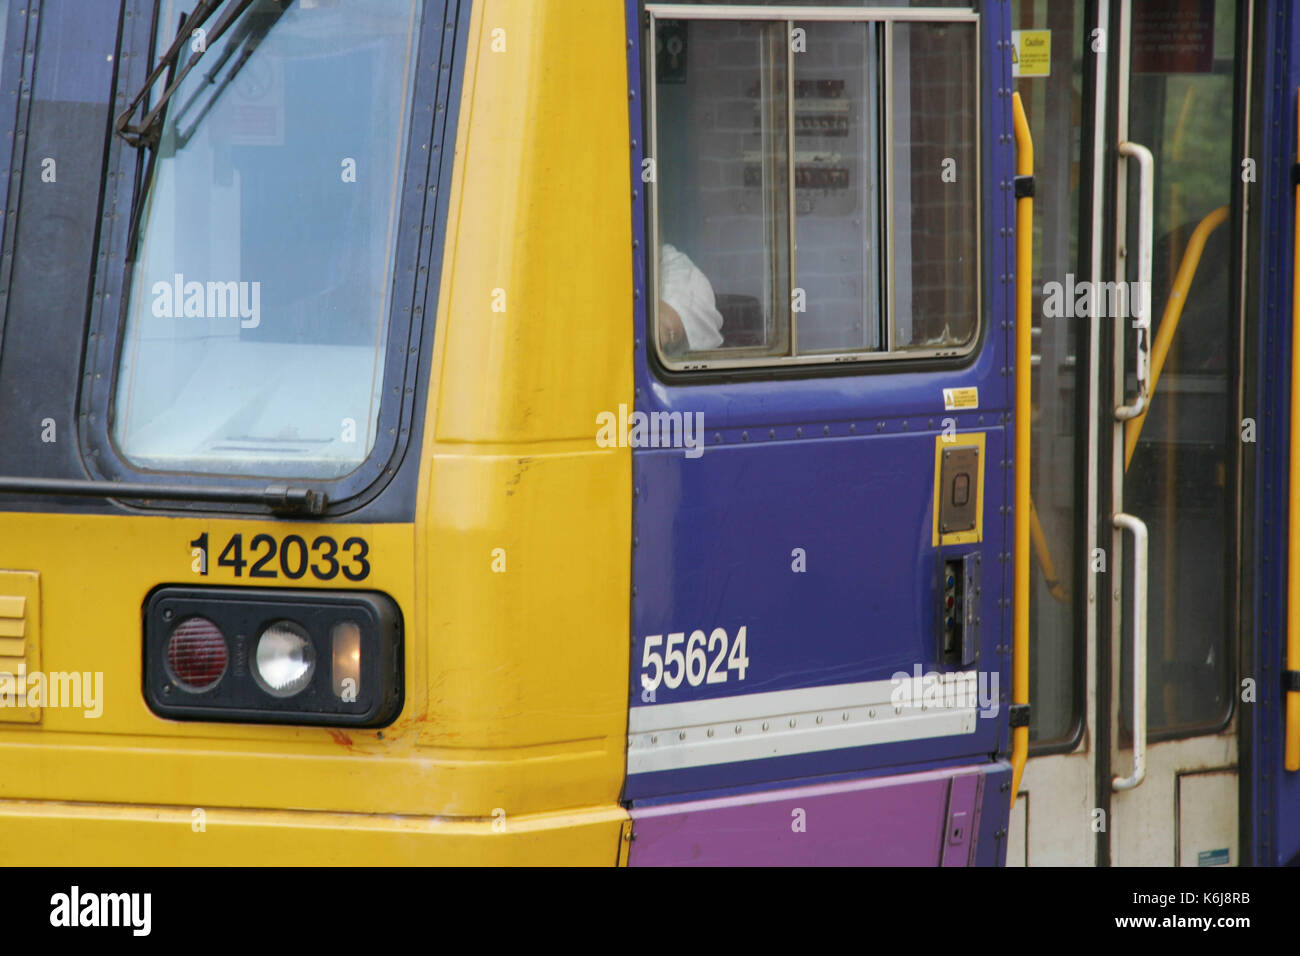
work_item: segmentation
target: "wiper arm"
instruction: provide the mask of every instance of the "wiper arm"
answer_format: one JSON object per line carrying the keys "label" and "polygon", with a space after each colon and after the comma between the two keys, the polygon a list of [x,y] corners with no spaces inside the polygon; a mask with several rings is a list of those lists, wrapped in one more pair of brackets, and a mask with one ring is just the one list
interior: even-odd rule
{"label": "wiper arm", "polygon": [[[128,227],[127,259],[134,262],[138,247],[137,241],[140,217],[143,211],[144,199],[152,182],[159,151],[156,146],[148,150],[148,158],[143,167],[137,161],[134,187]],[[186,18],[186,14],[181,14],[177,29],[177,35],[183,35]],[[168,68],[167,76],[169,85],[173,77],[175,61]],[[158,121],[159,127],[165,122],[166,112],[164,108]],[[152,37],[149,48],[154,46]]]}
{"label": "wiper arm", "polygon": [[169,77],[169,81],[160,97],[135,125],[131,121],[163,73],[174,70],[184,48],[196,30],[209,20],[226,0],[200,0],[198,5],[185,21],[165,53],[160,57],[141,88],[131,100],[128,106],[117,118],[114,125],[115,132],[135,148],[147,147],[156,148],[160,139],[163,113],[170,99],[210,46],[218,41],[254,0],[232,0],[212,29],[205,37],[203,50],[195,51],[181,69]]}
{"label": "wiper arm", "polygon": [[276,514],[322,514],[327,502],[325,493],[312,488],[283,485],[271,485],[261,489],[242,487],[204,487],[189,485],[161,485],[107,481],[36,478],[16,478],[0,477],[0,493],[13,493],[58,496],[167,500],[197,502],[220,502],[264,505]]}
{"label": "wiper arm", "polygon": [[237,49],[240,53],[234,64],[207,99],[198,115],[185,131],[180,130],[180,121],[205,91],[205,86],[197,87],[175,113],[175,145],[178,150],[184,147],[251,57],[264,37],[286,12],[292,0],[280,0],[280,5],[265,12],[254,12],[240,22],[219,57],[205,76],[208,87],[216,84],[221,71]]}

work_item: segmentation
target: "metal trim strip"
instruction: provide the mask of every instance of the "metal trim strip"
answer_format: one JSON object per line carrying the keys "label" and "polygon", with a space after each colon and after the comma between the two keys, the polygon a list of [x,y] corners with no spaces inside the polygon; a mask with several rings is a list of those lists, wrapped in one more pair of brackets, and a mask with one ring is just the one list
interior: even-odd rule
{"label": "metal trim strip", "polygon": [[[976,728],[977,706],[931,706],[924,702],[893,703],[900,682],[885,680],[751,694],[629,708],[628,775],[938,737],[971,734]],[[969,694],[977,689],[977,671],[942,673],[936,693],[942,701],[965,685]]]}

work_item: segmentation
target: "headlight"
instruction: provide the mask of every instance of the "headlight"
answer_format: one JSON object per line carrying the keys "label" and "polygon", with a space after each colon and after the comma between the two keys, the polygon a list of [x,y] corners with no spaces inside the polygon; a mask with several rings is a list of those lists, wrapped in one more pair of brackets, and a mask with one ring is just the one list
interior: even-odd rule
{"label": "headlight", "polygon": [[293,697],[307,686],[315,670],[315,654],[310,637],[303,628],[291,621],[283,620],[269,625],[258,638],[253,667],[253,676],[261,687],[273,696],[281,698]]}

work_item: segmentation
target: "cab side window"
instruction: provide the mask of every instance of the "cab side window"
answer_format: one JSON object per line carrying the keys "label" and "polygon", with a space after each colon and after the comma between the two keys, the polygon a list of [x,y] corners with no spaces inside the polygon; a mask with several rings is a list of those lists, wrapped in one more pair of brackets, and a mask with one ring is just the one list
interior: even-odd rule
{"label": "cab side window", "polygon": [[960,355],[973,347],[978,332],[978,83],[975,15],[949,11],[946,19],[905,19],[913,11],[899,10],[895,18],[845,8],[842,20],[764,19],[762,7],[710,8],[694,19],[675,7],[671,17],[657,18],[651,5],[649,23],[654,53],[649,59],[651,212],[654,338],[665,366],[680,369],[854,361],[923,355]]}

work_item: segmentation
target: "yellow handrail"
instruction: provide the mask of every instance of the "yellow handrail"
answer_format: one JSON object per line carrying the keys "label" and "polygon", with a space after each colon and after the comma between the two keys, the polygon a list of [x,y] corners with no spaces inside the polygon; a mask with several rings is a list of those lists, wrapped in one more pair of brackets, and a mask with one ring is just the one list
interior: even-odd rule
{"label": "yellow handrail", "polygon": [[[1210,233],[1227,219],[1230,208],[1223,206],[1214,210],[1204,217],[1192,233],[1179,266],[1171,292],[1161,319],[1152,354],[1149,393],[1154,401],[1158,381],[1180,321],[1186,298]],[[1127,423],[1125,434],[1125,470],[1130,464],[1144,423],[1150,408],[1149,403],[1147,410]]]}
{"label": "yellow handrail", "polygon": [[1058,578],[1053,559],[1043,531],[1034,501],[1031,496],[1029,505],[1030,517],[1030,533],[1032,545],[1044,576],[1044,582],[1051,596],[1059,602],[1068,603],[1069,593]]}
{"label": "yellow handrail", "polygon": [[[1012,704],[1029,704],[1029,543],[1030,531],[1031,331],[1032,226],[1033,198],[1024,195],[1016,201],[1016,395],[1015,471],[1014,608],[1012,675]],[[1032,177],[1034,166],[1033,144],[1020,94],[1014,93],[1012,103],[1017,150],[1016,175]],[[1028,725],[1012,728],[1012,769],[1011,806],[1015,802],[1027,757],[1029,732]]]}
{"label": "yellow handrail", "polygon": [[[1287,667],[1289,671],[1300,670],[1300,362],[1297,358],[1297,345],[1300,341],[1300,188],[1296,191],[1293,253],[1293,294],[1291,344],[1290,446],[1289,473],[1289,505]],[[1285,768],[1291,772],[1300,771],[1300,691],[1290,690],[1286,693]],[[1300,90],[1298,90],[1297,115],[1297,129],[1300,130]],[[1297,162],[1300,162],[1300,141],[1297,145]]]}

